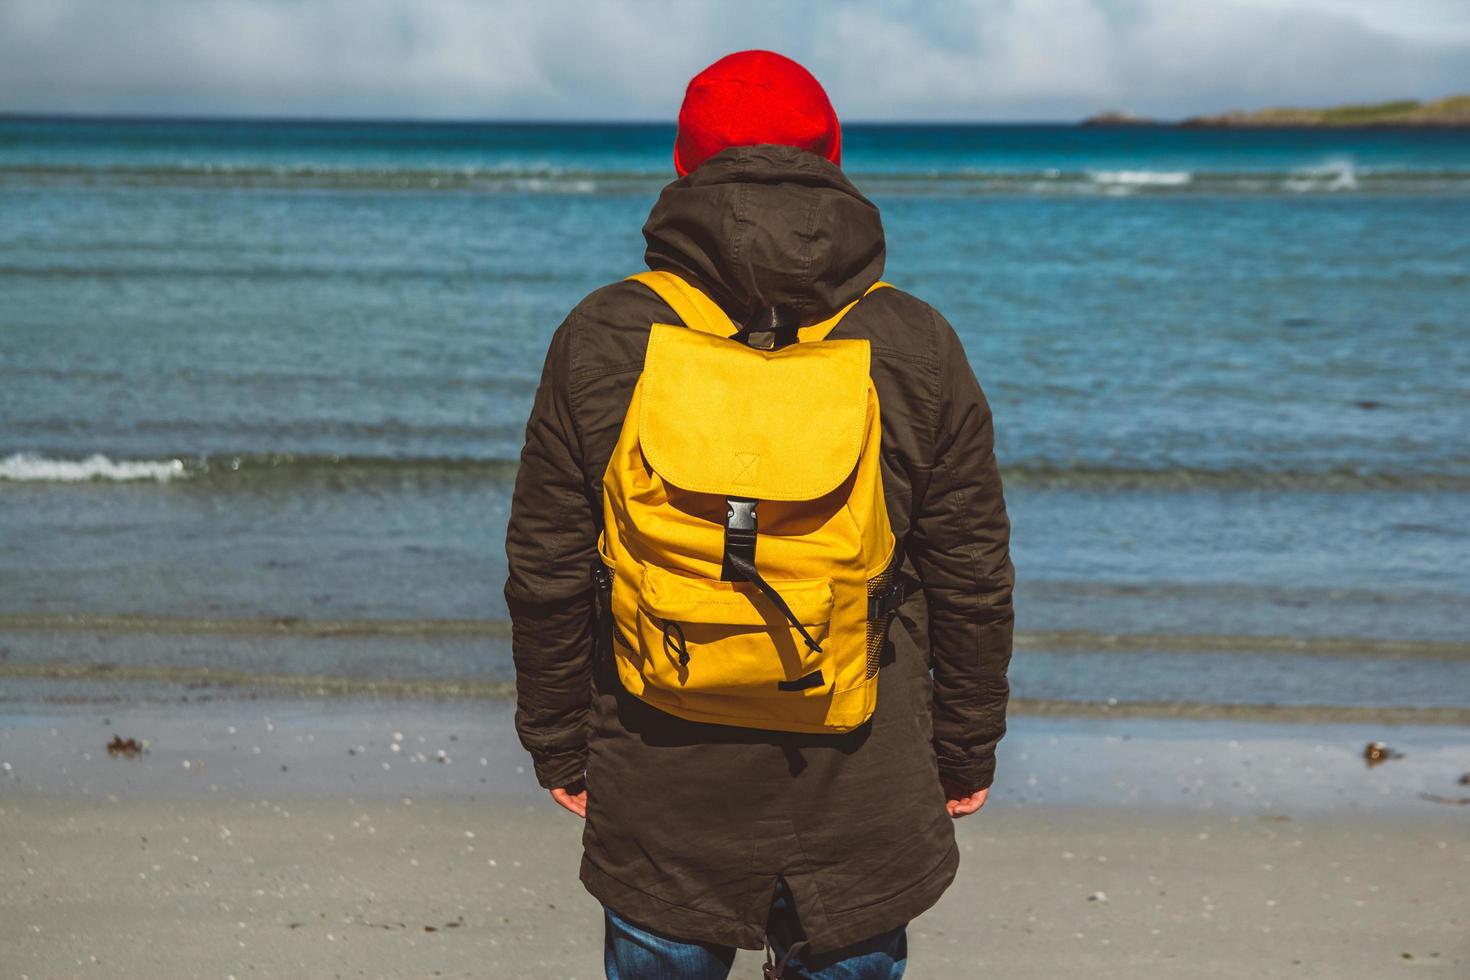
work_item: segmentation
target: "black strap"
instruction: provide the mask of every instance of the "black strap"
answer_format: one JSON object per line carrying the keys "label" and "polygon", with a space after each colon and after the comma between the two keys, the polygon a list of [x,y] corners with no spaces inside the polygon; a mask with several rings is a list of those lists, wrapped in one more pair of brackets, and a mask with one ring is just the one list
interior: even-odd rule
{"label": "black strap", "polygon": [[612,574],[599,558],[594,562],[593,577],[596,587],[599,630],[610,631],[614,641],[628,648],[633,649],[619,627],[613,614],[611,598],[612,590]]}
{"label": "black strap", "polygon": [[611,579],[609,571],[599,557],[593,561],[592,575],[595,585],[595,593],[596,613],[600,629],[607,630],[611,621]]}
{"label": "black strap", "polygon": [[761,592],[783,615],[792,627],[800,634],[807,645],[814,652],[821,653],[821,647],[810,635],[778,592],[763,579],[753,562],[748,562],[741,556],[727,554],[726,558],[736,570],[742,573],[742,579],[755,585]]}
{"label": "black strap", "polygon": [[727,501],[724,547],[721,578],[725,581],[741,581],[748,579],[731,564],[732,556],[740,556],[749,564],[754,565],[758,526],[757,501],[749,498],[729,497]]}
{"label": "black strap", "polygon": [[787,692],[796,692],[821,687],[825,681],[822,671],[820,669],[794,680],[785,680],[776,682],[778,689]]}
{"label": "black strap", "polygon": [[593,561],[592,573],[598,596],[602,600],[610,600],[611,590],[611,580],[609,570],[599,557]]}

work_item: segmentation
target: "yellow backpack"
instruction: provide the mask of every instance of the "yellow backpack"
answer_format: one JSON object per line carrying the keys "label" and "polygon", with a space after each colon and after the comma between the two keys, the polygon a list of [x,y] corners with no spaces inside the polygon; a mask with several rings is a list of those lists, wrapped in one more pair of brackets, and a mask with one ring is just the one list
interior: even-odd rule
{"label": "yellow backpack", "polygon": [[881,476],[879,399],[869,375],[870,348],[866,339],[825,340],[855,301],[824,322],[798,330],[798,343],[763,351],[732,338],[739,330],[711,298],[668,271],[630,276],[655,291],[685,324],[652,323],[645,362],[603,481],[604,531],[599,541],[619,679],[627,691],[663,711],[689,720],[777,731],[827,733],[853,730],[874,712],[882,647],[891,614],[902,598]]}

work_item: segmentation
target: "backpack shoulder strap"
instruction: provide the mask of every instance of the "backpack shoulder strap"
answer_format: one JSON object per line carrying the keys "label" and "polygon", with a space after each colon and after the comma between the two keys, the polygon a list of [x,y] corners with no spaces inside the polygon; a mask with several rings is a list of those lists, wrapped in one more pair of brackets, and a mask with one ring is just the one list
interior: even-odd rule
{"label": "backpack shoulder strap", "polygon": [[[648,287],[667,303],[686,325],[693,329],[725,338],[733,336],[739,329],[722,309],[703,292],[674,273],[662,270],[639,273],[628,277],[627,281],[637,281]],[[820,322],[798,330],[798,340],[804,342],[824,340],[859,300],[854,300],[830,317]],[[891,288],[891,284],[880,280],[871,285],[862,295],[866,296],[880,288]]]}
{"label": "backpack shoulder strap", "polygon": [[859,300],[881,288],[893,288],[889,283],[879,280],[872,284],[864,293],[862,297],[849,303],[832,316],[818,323],[798,330],[798,339],[802,342],[823,341],[839,323],[857,304]]}
{"label": "backpack shoulder strap", "polygon": [[639,273],[626,278],[630,281],[637,281],[648,287],[669,305],[687,327],[724,338],[731,336],[739,330],[722,309],[705,294],[674,273],[660,270]]}

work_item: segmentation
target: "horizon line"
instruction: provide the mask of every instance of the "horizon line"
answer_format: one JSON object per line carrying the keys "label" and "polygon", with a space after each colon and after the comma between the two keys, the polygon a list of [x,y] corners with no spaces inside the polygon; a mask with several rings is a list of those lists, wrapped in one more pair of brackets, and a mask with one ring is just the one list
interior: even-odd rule
{"label": "horizon line", "polygon": [[[449,117],[372,116],[364,115],[303,115],[101,112],[52,112],[0,109],[0,120],[154,123],[230,123],[428,125],[460,126],[481,125],[608,126],[654,126],[677,128],[675,119],[539,117],[521,116]],[[1090,117],[1060,119],[906,119],[852,119],[843,121],[843,127],[1007,126],[1057,126],[1080,125]],[[1159,120],[1167,124],[1173,120]]]}

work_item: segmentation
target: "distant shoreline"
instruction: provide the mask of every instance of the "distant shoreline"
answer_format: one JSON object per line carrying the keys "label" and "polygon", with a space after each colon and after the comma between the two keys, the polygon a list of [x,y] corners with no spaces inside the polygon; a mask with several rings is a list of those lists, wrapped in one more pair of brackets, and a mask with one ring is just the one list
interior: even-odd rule
{"label": "distant shoreline", "polygon": [[1275,107],[1251,111],[1233,110],[1217,114],[1193,116],[1175,122],[1136,116],[1125,111],[1106,111],[1082,120],[1079,125],[1086,127],[1139,127],[1277,129],[1298,128],[1470,128],[1470,94],[1452,96],[1433,101],[1401,100],[1367,104],[1352,104],[1321,108]]}

